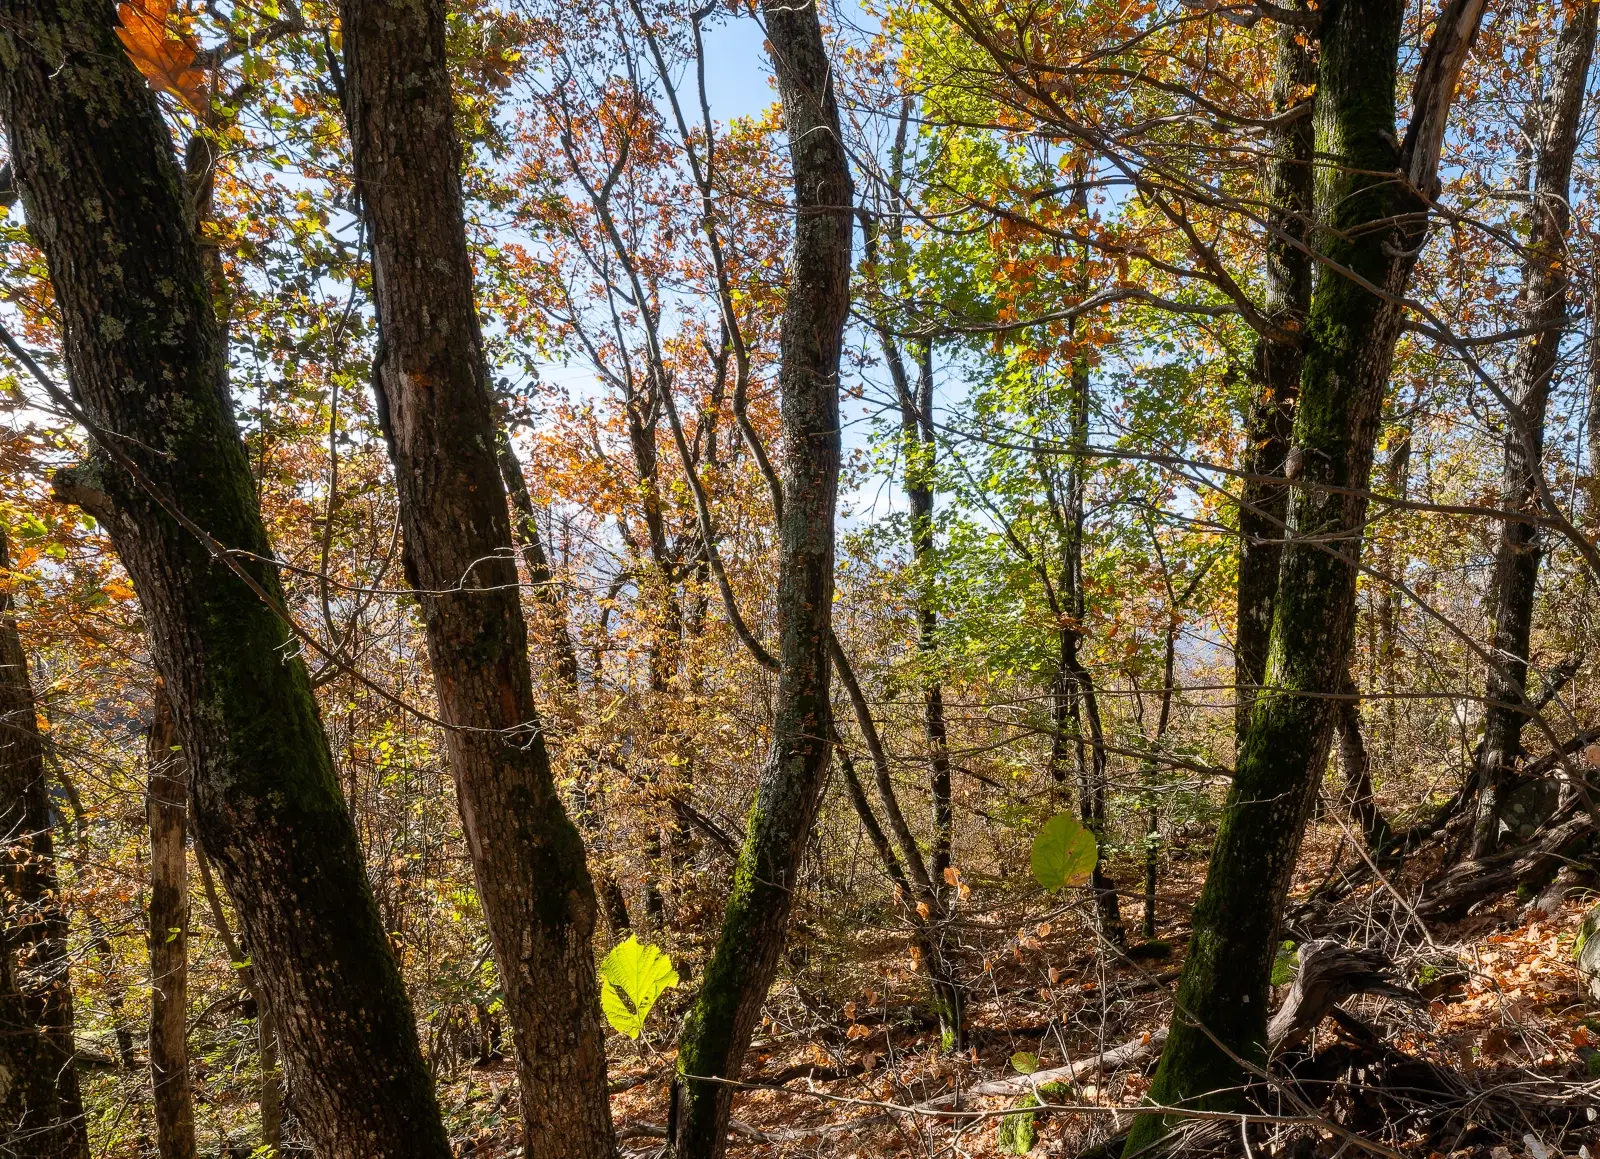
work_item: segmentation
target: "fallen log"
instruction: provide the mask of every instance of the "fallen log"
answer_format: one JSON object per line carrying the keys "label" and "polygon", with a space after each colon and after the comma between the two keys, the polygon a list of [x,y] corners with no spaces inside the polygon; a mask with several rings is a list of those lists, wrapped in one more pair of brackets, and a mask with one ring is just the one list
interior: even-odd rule
{"label": "fallen log", "polygon": [[1379,994],[1415,1007],[1425,1007],[1428,1001],[1413,988],[1395,982],[1392,976],[1394,965],[1387,955],[1373,949],[1351,949],[1329,939],[1306,943],[1300,950],[1300,964],[1288,994],[1269,1024],[1268,1037],[1270,1050],[1276,1051],[1296,1045],[1345,999],[1362,994]]}
{"label": "fallen log", "polygon": [[1514,891],[1518,886],[1533,882],[1555,871],[1594,836],[1594,821],[1574,804],[1565,807],[1541,827],[1530,842],[1480,858],[1459,862],[1426,886],[1414,909],[1421,918],[1448,922],[1464,915],[1476,904]]}

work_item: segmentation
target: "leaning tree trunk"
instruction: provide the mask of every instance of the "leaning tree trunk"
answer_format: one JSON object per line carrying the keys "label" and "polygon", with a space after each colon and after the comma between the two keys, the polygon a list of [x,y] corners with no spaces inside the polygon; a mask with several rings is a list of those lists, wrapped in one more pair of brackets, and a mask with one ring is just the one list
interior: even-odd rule
{"label": "leaning tree trunk", "polygon": [[155,98],[117,40],[112,0],[4,0],[0,7],[0,104],[31,230],[46,257],[64,329],[64,351],[80,413],[98,447],[93,459],[56,480],[62,497],[89,505],[104,523],[138,593],[156,663],[168,689],[189,771],[196,830],[236,902],[279,1028],[299,1115],[323,1159],[449,1156],[449,1148],[416,1034],[413,1012],[370,891],[361,851],[338,785],[305,665],[300,658],[226,386],[225,355],[196,241],[184,210],[182,180]]}
{"label": "leaning tree trunk", "polygon": [[156,685],[153,719],[148,733],[148,786],[147,807],[150,842],[149,950],[151,985],[150,1025],[148,1043],[157,1142],[160,1159],[195,1159],[197,1153],[193,1101],[187,1048],[188,944],[188,892],[186,852],[187,774],[165,688]]}
{"label": "leaning tree trunk", "polygon": [[722,1084],[695,1081],[696,1076],[737,1077],[784,942],[802,855],[816,816],[830,750],[829,643],[833,591],[834,519],[840,461],[839,374],[851,270],[853,192],[828,59],[815,6],[762,0],[789,143],[796,211],[788,290],[780,335],[780,419],[784,446],[777,596],[779,664],[776,710],[770,752],[751,813],[717,945],[682,1033],[668,1136],[678,1159],[717,1159],[723,1152],[733,1092]]}
{"label": "leaning tree trunk", "polygon": [[[1250,1075],[1245,1065],[1265,1062],[1268,992],[1276,940],[1304,825],[1329,751],[1337,685],[1346,670],[1355,607],[1356,567],[1375,439],[1404,307],[1400,303],[1426,232],[1428,198],[1436,195],[1438,158],[1456,79],[1481,17],[1482,0],[1453,0],[1441,16],[1413,87],[1415,111],[1403,145],[1397,146],[1394,118],[1402,0],[1339,0],[1325,7],[1317,105],[1317,155],[1331,160],[1318,198],[1329,219],[1317,247],[1326,267],[1312,300],[1288,477],[1293,482],[1266,679],[1251,714],[1198,905],[1169,1037],[1149,1094],[1156,1103],[1235,1109]],[[1124,1154],[1138,1154],[1159,1139],[1169,1125],[1162,1115],[1137,1119]]]}
{"label": "leaning tree trunk", "polygon": [[[1565,331],[1569,277],[1570,176],[1596,35],[1596,6],[1586,3],[1572,12],[1558,38],[1553,82],[1545,103],[1529,216],[1523,292],[1524,327],[1532,332],[1520,349],[1512,375],[1511,411],[1505,428],[1501,508],[1536,515],[1541,505],[1534,478],[1541,466],[1546,409],[1559,350]],[[1506,519],[1501,523],[1495,558],[1493,661],[1488,667],[1484,735],[1478,772],[1479,792],[1473,844],[1475,859],[1492,854],[1498,842],[1500,797],[1521,755],[1521,733],[1525,720],[1529,638],[1542,548],[1536,524]]]}
{"label": "leaning tree trunk", "polygon": [[1316,81],[1316,63],[1300,32],[1286,24],[1277,31],[1277,57],[1273,91],[1273,112],[1280,117],[1299,109],[1299,115],[1272,132],[1265,184],[1270,234],[1266,242],[1264,317],[1284,335],[1257,337],[1252,372],[1252,395],[1244,431],[1243,480],[1240,497],[1235,652],[1236,738],[1242,739],[1255,696],[1263,681],[1282,556],[1288,492],[1282,478],[1292,438],[1293,417],[1303,361],[1302,335],[1311,297],[1312,261],[1304,246],[1313,207],[1313,120],[1302,93]]}
{"label": "leaning tree trunk", "polygon": [[597,908],[582,841],[559,799],[534,698],[490,379],[476,311],[460,181],[461,147],[455,131],[442,1],[346,0],[342,7],[346,69],[344,92],[355,170],[370,235],[380,344],[374,375],[397,481],[408,576],[421,605],[450,765],[515,1041],[527,1151],[542,1157],[608,1157],[615,1151],[593,947]]}
{"label": "leaning tree trunk", "polygon": [[[0,1076],[0,1140],[26,1140],[21,1154],[30,1159],[89,1159],[89,1144],[74,1059],[73,1004],[69,975],[66,915],[60,907],[44,756],[26,658],[12,611],[12,597],[0,594]],[[9,546],[4,529],[0,527],[0,573],[10,568]]]}

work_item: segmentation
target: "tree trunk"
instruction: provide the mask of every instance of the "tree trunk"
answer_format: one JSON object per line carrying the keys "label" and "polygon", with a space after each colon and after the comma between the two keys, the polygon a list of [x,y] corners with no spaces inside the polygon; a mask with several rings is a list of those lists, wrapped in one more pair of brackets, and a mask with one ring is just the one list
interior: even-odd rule
{"label": "tree trunk", "polygon": [[784,443],[777,596],[779,673],[773,736],[724,917],[721,935],[682,1033],[669,1133],[677,1159],[718,1159],[724,1150],[733,1092],[720,1084],[694,1081],[694,1076],[737,1077],[782,948],[802,856],[816,815],[830,750],[829,645],[833,591],[834,519],[840,461],[839,370],[850,292],[853,190],[817,8],[762,0],[788,138],[796,209],[788,288],[780,335],[780,420]]}
{"label": "tree trunk", "polygon": [[[1545,102],[1530,209],[1523,291],[1523,325],[1534,332],[1520,348],[1512,376],[1512,407],[1506,426],[1500,504],[1505,509],[1537,514],[1541,505],[1533,476],[1542,469],[1545,415],[1558,353],[1566,329],[1569,274],[1570,176],[1596,35],[1596,10],[1592,4],[1573,9],[1558,38],[1553,82]],[[1522,753],[1521,733],[1526,718],[1528,647],[1542,546],[1537,526],[1507,519],[1501,523],[1495,558],[1494,660],[1488,668],[1484,736],[1478,772],[1479,790],[1472,856],[1482,858],[1493,852],[1499,840],[1499,799]]]}
{"label": "tree trunk", "polygon": [[111,0],[9,0],[0,6],[0,103],[30,227],[50,268],[73,388],[99,450],[87,464],[57,476],[58,494],[89,506],[105,524],[138,592],[157,666],[167,685],[191,777],[195,825],[236,902],[283,1037],[284,1054],[302,1117],[323,1159],[448,1156],[449,1149],[416,1035],[414,1016],[375,905],[286,608],[226,388],[225,356],[197,246],[184,211],[181,178],[155,99],[117,39]]}
{"label": "tree trunk", "polygon": [[189,924],[186,852],[187,774],[165,688],[158,683],[154,695],[154,714],[148,737],[148,813],[150,840],[149,948],[151,984],[151,1004],[148,1046],[159,1159],[195,1159],[197,1149],[187,1043],[188,969],[187,952]]}
{"label": "tree trunk", "polygon": [[1394,831],[1374,799],[1370,757],[1362,733],[1362,719],[1359,693],[1352,678],[1347,675],[1342,687],[1337,712],[1338,751],[1344,779],[1343,799],[1352,817],[1359,825],[1363,841],[1374,856],[1387,856]]}
{"label": "tree trunk", "polygon": [[461,157],[446,59],[444,4],[348,0],[342,6],[345,64],[344,92],[355,170],[370,235],[380,344],[374,374],[399,494],[407,572],[422,609],[447,751],[515,1041],[527,1150],[542,1157],[608,1157],[614,1150],[593,945],[598,910],[582,843],[557,794],[533,692],[489,375],[476,313],[459,174]]}
{"label": "tree trunk", "polygon": [[[928,670],[922,676],[924,737],[928,746],[933,845],[928,863],[912,871],[929,883],[926,890],[915,889],[905,880],[903,897],[913,929],[913,955],[927,978],[941,1030],[941,1046],[946,1050],[966,1050],[967,1042],[964,995],[948,955],[943,952],[944,922],[952,912],[956,889],[945,890],[944,872],[952,866],[953,812],[947,730],[941,684]],[[936,448],[933,419],[933,349],[928,341],[918,349],[918,374],[914,391],[902,355],[890,328],[880,325],[878,335],[896,391],[900,412],[905,485],[908,501],[918,624],[918,654],[924,666],[934,663],[937,640],[937,612],[934,601],[934,472]],[[880,792],[894,796],[886,765],[878,779]],[[926,918],[914,906],[922,902],[930,911]],[[892,233],[898,243],[900,231],[897,219]],[[891,812],[891,823],[898,812],[897,802]],[[901,141],[895,157],[904,151]]]}
{"label": "tree trunk", "polygon": [[[576,645],[571,632],[565,602],[557,586],[550,560],[539,534],[535,510],[508,432],[501,428],[497,454],[502,478],[510,500],[514,538],[541,611],[541,626],[554,643],[556,675],[575,705],[579,689]],[[624,893],[604,861],[604,830],[590,803],[588,789],[581,779],[574,793],[573,818],[593,847],[602,853],[601,864],[590,869],[594,887],[614,943],[622,940],[633,929]],[[584,758],[591,767],[595,762],[591,751]]]}
{"label": "tree trunk", "polygon": [[[1083,823],[1103,845],[1106,837],[1109,762],[1095,681],[1079,655],[1087,609],[1083,580],[1091,383],[1088,363],[1080,358],[1072,370],[1068,444],[1073,448],[1064,496],[1058,494],[1052,473],[1040,455],[1035,458],[1060,544],[1060,570],[1057,578],[1058,654],[1052,705],[1059,719],[1064,716],[1076,749],[1079,812]],[[1100,935],[1112,946],[1122,948],[1126,940],[1116,887],[1098,861],[1087,884],[1095,905]],[[1051,752],[1052,778],[1061,779],[1065,762],[1063,745],[1067,738],[1058,725]],[[1087,194],[1081,178],[1073,199],[1086,216]]]}
{"label": "tree trunk", "polygon": [[[1338,681],[1346,671],[1355,607],[1356,566],[1377,428],[1403,312],[1400,302],[1426,233],[1427,200],[1436,193],[1438,158],[1456,79],[1481,17],[1482,0],[1452,0],[1439,20],[1413,86],[1415,114],[1401,146],[1393,130],[1402,0],[1338,0],[1324,8],[1317,113],[1317,156],[1331,159],[1318,192],[1329,226],[1316,240],[1325,267],[1311,302],[1289,477],[1293,482],[1266,679],[1250,716],[1193,925],[1171,1031],[1149,1094],[1153,1102],[1234,1109],[1242,1102],[1248,1063],[1265,1063],[1268,991],[1278,932],[1302,832],[1329,751]],[[1167,1131],[1164,1116],[1138,1118],[1124,1154],[1137,1155]],[[1385,292],[1375,295],[1350,274]]]}
{"label": "tree trunk", "polygon": [[282,1143],[283,1097],[281,1077],[278,1070],[278,1046],[276,1023],[256,970],[247,953],[237,942],[227,921],[208,861],[200,844],[195,843],[195,858],[214,925],[224,944],[231,965],[248,991],[256,1013],[260,1086],[258,1097],[262,1144],[276,1148]]}
{"label": "tree trunk", "polygon": [[[1245,449],[1241,465],[1246,475],[1241,487],[1235,645],[1236,738],[1242,740],[1254,700],[1264,678],[1285,534],[1288,493],[1282,479],[1292,437],[1293,418],[1304,354],[1301,340],[1311,296],[1312,260],[1303,248],[1312,214],[1314,121],[1304,113],[1271,133],[1264,192],[1268,205],[1267,224],[1273,232],[1266,241],[1264,317],[1294,338],[1282,341],[1263,335],[1256,340],[1252,373],[1253,394],[1244,430]],[[1286,24],[1278,29],[1273,111],[1281,117],[1306,99],[1300,95],[1316,81],[1316,63],[1300,32]]]}
{"label": "tree trunk", "polygon": [[[36,706],[9,590],[0,597],[0,1076],[0,1140],[24,1140],[20,1154],[28,1159],[89,1159],[89,1144],[74,1060],[73,1009],[67,942],[67,916],[60,908],[43,743],[37,729]],[[9,542],[0,527],[0,573],[10,569]]]}
{"label": "tree trunk", "polygon": [[[919,368],[915,397],[903,390],[900,400],[905,469],[917,606],[919,659],[926,665],[932,663],[937,644],[937,613],[934,603],[934,487],[935,445],[932,409],[933,389],[933,350],[931,342],[923,341],[918,351]],[[953,817],[947,731],[941,685],[929,672],[923,675],[924,735],[929,748],[930,788],[934,839],[929,869],[936,893],[940,890],[945,870],[952,864]]]}

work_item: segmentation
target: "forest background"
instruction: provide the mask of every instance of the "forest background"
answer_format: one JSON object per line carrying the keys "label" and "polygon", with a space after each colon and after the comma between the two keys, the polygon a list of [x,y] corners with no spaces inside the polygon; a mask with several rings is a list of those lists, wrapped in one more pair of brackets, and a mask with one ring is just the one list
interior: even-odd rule
{"label": "forest background", "polygon": [[[1311,284],[1355,276],[1316,231],[1335,235],[1343,161],[1291,153],[1311,125],[1332,8],[1139,0],[1012,6],[935,0],[821,12],[854,198],[833,598],[832,764],[796,875],[784,950],[746,1063],[732,1146],[812,1153],[1082,1149],[1124,1132],[1151,1079],[1229,786],[1268,758],[1243,743],[1268,661],[1250,550],[1318,539],[1287,514],[1287,487],[1327,457],[1271,367],[1304,331]],[[1579,1145],[1595,1073],[1577,962],[1595,824],[1583,772],[1600,763],[1594,664],[1600,384],[1592,5],[1513,1],[1474,10],[1405,276],[1380,398],[1339,428],[1372,456],[1357,518],[1341,534],[1359,573],[1330,670],[1299,691],[1327,726],[1308,745],[1307,838],[1285,844],[1289,916],[1268,915],[1277,1001],[1311,943],[1375,953],[1390,993],[1359,1008],[1381,1036],[1464,1084],[1427,1115],[1375,1099],[1354,1063],[1322,1080],[1312,1104],[1260,1115],[1258,1145],[1348,1146],[1351,1131],[1388,1153]],[[500,430],[537,701],[562,802],[580,831],[600,908],[596,960],[633,935],[671,958],[643,1006],[621,1005],[605,968],[612,1112],[624,1146],[660,1146],[677,1034],[713,954],[781,703],[771,656],[780,628],[781,325],[793,271],[796,183],[759,9],[604,0],[593,5],[452,3],[444,26],[476,304]],[[457,1154],[509,1155],[521,1142],[506,999],[464,835],[383,420],[372,239],[349,146],[341,14],[328,4],[135,1],[117,7],[117,39],[153,90],[188,175],[237,424],[342,791]],[[89,1145],[95,1155],[165,1154],[172,1135],[151,1079],[161,979],[180,967],[193,1148],[219,1156],[309,1149],[239,919],[165,778],[183,756],[162,708],[145,613],[102,525],[59,479],[93,440],[55,385],[70,381],[55,290],[7,165],[0,229],[5,573],[44,745]],[[815,1092],[906,1107],[1002,1076],[989,1109],[1032,1105],[1016,1076],[1126,1043],[1137,1049],[1068,1076],[1072,1113],[950,1120],[816,1100]],[[1399,149],[1443,24],[1431,3],[1392,7]],[[1065,812],[1065,852],[1099,851],[1053,880],[1040,832]],[[1276,189],[1300,167],[1303,200]]]}

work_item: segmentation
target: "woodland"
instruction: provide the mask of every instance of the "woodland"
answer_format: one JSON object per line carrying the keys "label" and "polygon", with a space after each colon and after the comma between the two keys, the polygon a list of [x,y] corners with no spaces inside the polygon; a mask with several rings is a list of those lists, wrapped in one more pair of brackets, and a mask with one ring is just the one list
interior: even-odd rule
{"label": "woodland", "polygon": [[0,1156],[4,1159],[613,1159],[1238,1156],[1589,1159],[1600,1146],[1600,10],[1593,0],[322,0],[0,0]]}

